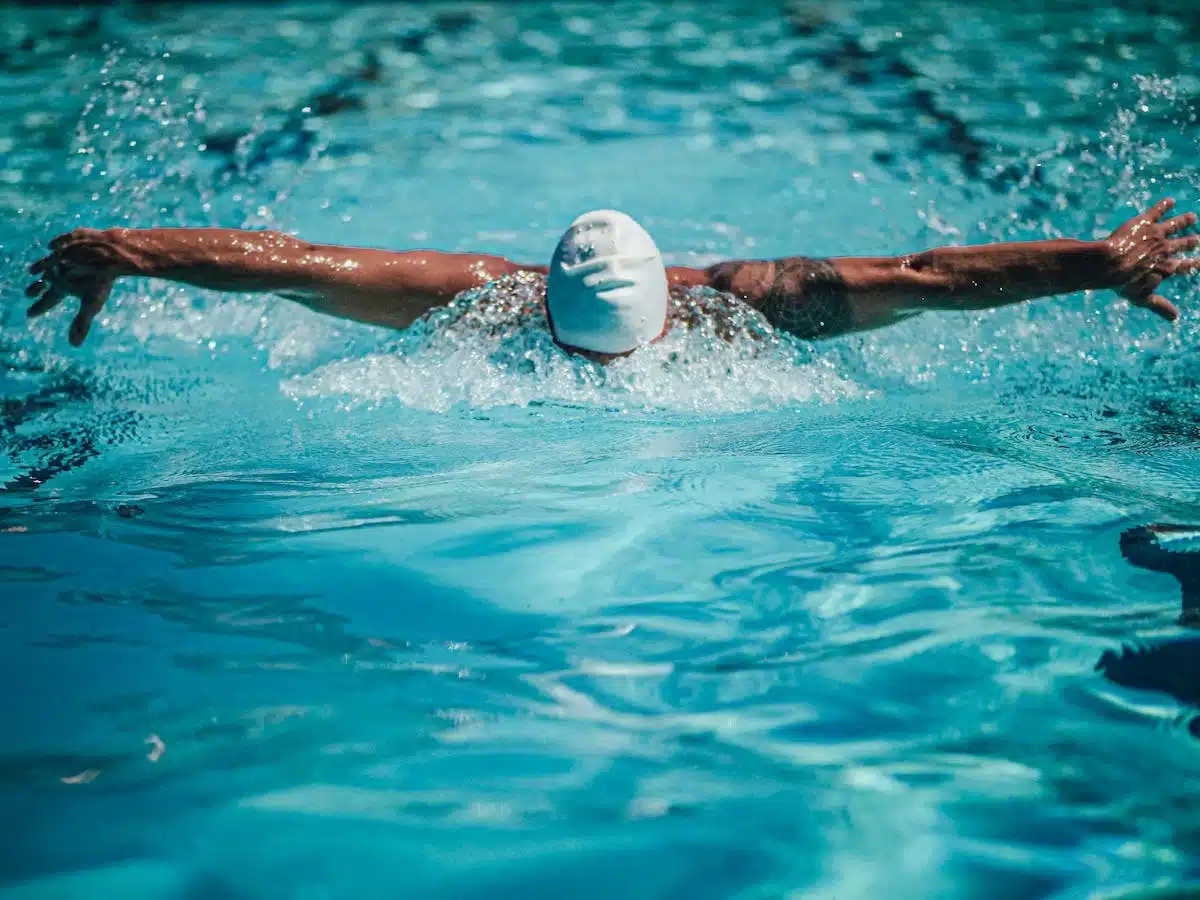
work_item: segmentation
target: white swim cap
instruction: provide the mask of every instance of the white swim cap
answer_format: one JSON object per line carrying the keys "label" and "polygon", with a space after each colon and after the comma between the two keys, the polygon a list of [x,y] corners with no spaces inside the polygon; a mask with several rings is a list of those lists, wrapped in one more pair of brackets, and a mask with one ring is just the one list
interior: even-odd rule
{"label": "white swim cap", "polygon": [[664,264],[651,236],[628,215],[610,209],[588,212],[575,220],[560,239],[551,262],[547,286],[547,307],[552,331],[560,343],[580,349],[604,353],[624,353],[658,338],[664,330],[668,305],[668,283]]}

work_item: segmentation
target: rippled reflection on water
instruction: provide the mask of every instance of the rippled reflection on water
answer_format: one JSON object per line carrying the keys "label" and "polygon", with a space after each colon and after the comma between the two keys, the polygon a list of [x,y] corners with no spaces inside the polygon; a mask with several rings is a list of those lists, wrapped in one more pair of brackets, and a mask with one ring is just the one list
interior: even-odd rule
{"label": "rippled reflection on water", "polygon": [[1196,204],[1196,12],[1186,3],[1140,9],[1022,3],[987,6],[665,4],[352,7],[0,9],[0,293],[0,664],[9,688],[0,707],[0,782],[8,845],[0,857],[0,894],[10,897],[576,896],[1121,897],[1198,878],[1190,627],[1180,620],[1180,573],[1127,558],[1138,525],[1198,522],[1193,316],[1167,330],[1102,294],[972,317],[944,315],[821,346],[681,335],[606,372],[565,359],[532,321],[489,340],[445,322],[398,337],[319,318],[281,302],[135,284],[118,293],[87,349],[67,350],[60,316],[26,326],[18,296],[34,242],[75,223],[268,225],[345,243],[479,249],[542,260],[563,223],[588,206],[621,206],[647,222],[673,263],[746,255],[898,252],[937,243],[1103,231],[1152,195]]}

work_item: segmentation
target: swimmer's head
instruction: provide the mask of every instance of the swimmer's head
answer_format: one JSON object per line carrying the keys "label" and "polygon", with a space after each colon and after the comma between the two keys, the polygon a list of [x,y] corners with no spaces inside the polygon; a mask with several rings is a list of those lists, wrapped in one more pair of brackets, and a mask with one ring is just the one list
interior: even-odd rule
{"label": "swimmer's head", "polygon": [[602,356],[623,355],[658,338],[665,331],[668,305],[668,283],[664,263],[651,236],[627,214],[610,210],[599,210],[586,213],[573,221],[558,243],[549,269],[546,304],[551,330],[557,342],[568,350],[579,350]]}

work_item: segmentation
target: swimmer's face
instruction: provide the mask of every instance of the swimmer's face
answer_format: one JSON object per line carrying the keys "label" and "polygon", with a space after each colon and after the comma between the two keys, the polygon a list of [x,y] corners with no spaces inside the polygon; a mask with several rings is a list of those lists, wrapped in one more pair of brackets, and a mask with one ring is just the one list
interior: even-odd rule
{"label": "swimmer's face", "polygon": [[606,353],[579,348],[563,343],[555,338],[555,343],[568,354],[580,357],[596,364],[605,365],[621,358],[627,357],[636,351],[631,350],[620,353]]}
{"label": "swimmer's face", "polygon": [[[557,337],[552,320],[547,309],[548,323],[552,338],[557,346],[567,353],[600,365],[604,365],[629,356],[636,352],[636,348],[621,352],[610,353],[591,350],[573,346],[564,342]],[[656,343],[664,338],[670,329],[670,323],[669,319],[664,323],[661,333],[649,343]]]}

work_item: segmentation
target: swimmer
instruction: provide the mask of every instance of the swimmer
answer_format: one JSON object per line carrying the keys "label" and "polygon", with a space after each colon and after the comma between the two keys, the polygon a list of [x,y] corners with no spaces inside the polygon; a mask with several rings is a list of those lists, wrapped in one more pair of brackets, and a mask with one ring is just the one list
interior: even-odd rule
{"label": "swimmer", "polygon": [[897,257],[785,258],[770,260],[730,260],[705,267],[665,266],[652,237],[628,215],[610,210],[591,211],[574,220],[559,241],[549,265],[520,265],[500,256],[420,250],[398,252],[313,244],[282,233],[211,228],[78,229],[53,239],[48,255],[31,266],[29,317],[42,316],[73,295],[81,301],[68,333],[71,345],[81,345],[117,281],[126,277],[156,278],[217,291],[275,293],[321,313],[401,330],[466,290],[512,276],[535,281],[553,338],[563,350],[602,363],[622,357],[688,323],[688,307],[678,301],[692,288],[710,288],[734,297],[758,311],[773,327],[802,339],[828,338],[887,325],[929,310],[979,311],[1084,290],[1109,289],[1170,322],[1179,317],[1177,306],[1156,291],[1166,279],[1200,272],[1200,259],[1183,256],[1200,245],[1200,237],[1181,233],[1197,223],[1196,213],[1168,216],[1175,202],[1167,199],[1127,221],[1104,240],[1053,240],[939,248]]}

